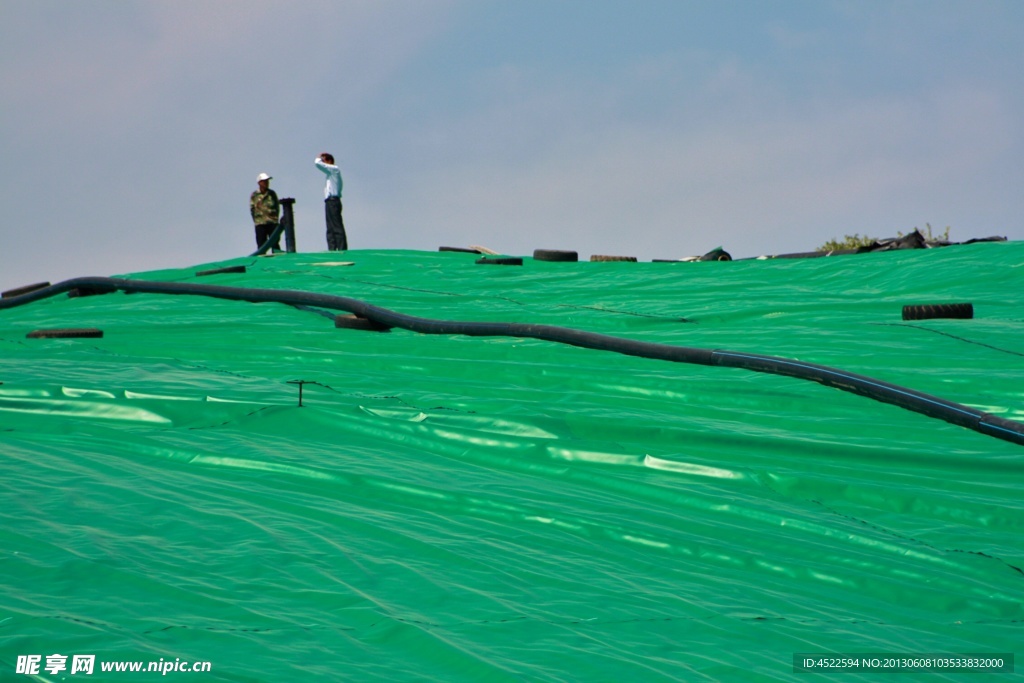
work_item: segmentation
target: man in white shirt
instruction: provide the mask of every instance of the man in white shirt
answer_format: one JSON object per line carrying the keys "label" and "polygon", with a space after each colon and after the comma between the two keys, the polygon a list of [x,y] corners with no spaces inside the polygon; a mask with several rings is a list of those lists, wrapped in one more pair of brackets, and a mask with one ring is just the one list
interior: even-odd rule
{"label": "man in white shirt", "polygon": [[333,155],[325,152],[320,154],[315,161],[317,168],[326,175],[326,180],[324,192],[325,198],[325,210],[326,232],[328,250],[347,250],[347,239],[343,223],[341,197],[343,184],[340,171],[336,165]]}

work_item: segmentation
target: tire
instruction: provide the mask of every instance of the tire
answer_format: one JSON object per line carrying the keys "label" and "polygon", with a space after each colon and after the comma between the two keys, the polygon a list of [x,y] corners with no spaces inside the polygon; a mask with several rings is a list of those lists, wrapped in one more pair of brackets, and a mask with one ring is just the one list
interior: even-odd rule
{"label": "tire", "polygon": [[67,294],[68,298],[75,298],[113,293],[117,291],[116,287],[80,287],[70,290]]}
{"label": "tire", "polygon": [[353,314],[341,314],[334,317],[335,328],[340,328],[382,332],[389,331],[390,327],[365,318],[360,317]]}
{"label": "tire", "polygon": [[27,338],[103,338],[103,331],[95,328],[56,328],[54,329],[42,329],[36,330],[27,334]]}
{"label": "tire", "polygon": [[907,305],[902,308],[902,320],[919,320],[945,318],[954,319],[973,319],[973,305],[969,303],[950,303],[948,304],[914,305]]}
{"label": "tire", "polygon": [[246,266],[242,265],[239,265],[201,271],[196,271],[195,276],[203,276],[227,273],[246,273]]}
{"label": "tire", "polygon": [[536,249],[533,253],[534,260],[556,262],[578,262],[579,259],[577,251],[565,250]]}
{"label": "tire", "polygon": [[593,255],[589,258],[591,262],[637,262],[637,258],[632,256],[621,256],[599,255]]}
{"label": "tire", "polygon": [[446,246],[442,246],[437,250],[440,252],[454,252],[467,253],[478,254],[483,253],[478,250],[471,248],[454,247]]}
{"label": "tire", "polygon": [[5,291],[0,294],[0,298],[11,298],[32,292],[50,286],[50,282],[40,282]]}
{"label": "tire", "polygon": [[732,259],[731,255],[727,252],[720,248],[717,248],[701,256],[698,260],[703,261],[731,261]]}
{"label": "tire", "polygon": [[504,258],[483,258],[476,260],[476,264],[510,265],[521,266],[523,265],[523,259],[519,257],[506,257]]}

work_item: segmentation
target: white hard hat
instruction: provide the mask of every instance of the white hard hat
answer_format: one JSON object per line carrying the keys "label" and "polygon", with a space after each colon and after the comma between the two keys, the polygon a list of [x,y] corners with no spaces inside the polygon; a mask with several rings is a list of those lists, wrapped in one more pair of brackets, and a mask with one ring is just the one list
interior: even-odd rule
{"label": "white hard hat", "polygon": [[260,173],[257,178],[257,181],[260,181],[269,180],[273,178],[266,173]]}

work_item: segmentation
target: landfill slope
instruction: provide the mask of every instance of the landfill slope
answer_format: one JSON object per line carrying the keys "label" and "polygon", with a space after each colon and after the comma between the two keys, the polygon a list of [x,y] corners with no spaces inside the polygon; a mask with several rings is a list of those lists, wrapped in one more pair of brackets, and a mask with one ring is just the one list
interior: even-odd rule
{"label": "landfill slope", "polygon": [[[211,671],[184,678],[241,683],[292,681],[806,681],[813,675],[793,671],[794,653],[1012,653],[1024,637],[1024,447],[878,401],[791,377],[642,358],[530,339],[336,329],[331,311],[190,295],[118,294],[59,296],[0,311],[0,679],[14,673],[20,656],[93,654],[97,661],[204,661]],[[564,263],[524,260],[523,266],[479,265],[473,253],[382,251],[256,256],[126,278],[307,291],[350,297],[413,316],[445,320],[537,323],[671,345],[764,354],[839,368],[1024,422],[1024,243],[1009,242],[810,259],[681,263]],[[973,303],[974,318],[902,321],[904,304]],[[34,329],[101,328],[102,339],[29,339]],[[152,680],[154,674],[101,673],[90,680]],[[247,272],[196,276],[199,271],[239,265]],[[920,680],[963,680],[963,674],[938,671]]]}

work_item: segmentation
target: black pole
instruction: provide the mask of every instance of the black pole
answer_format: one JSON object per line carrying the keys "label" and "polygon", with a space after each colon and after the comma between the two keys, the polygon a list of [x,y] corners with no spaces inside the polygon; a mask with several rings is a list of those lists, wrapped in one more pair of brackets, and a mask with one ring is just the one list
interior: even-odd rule
{"label": "black pole", "polygon": [[293,206],[295,202],[295,198],[284,198],[279,201],[283,208],[281,219],[281,223],[284,227],[286,246],[286,252],[291,253],[295,253],[296,249],[294,227],[294,219]]}
{"label": "black pole", "polygon": [[306,382],[305,380],[291,380],[286,383],[293,384],[297,384],[299,388],[298,406],[303,408],[303,387]]}

